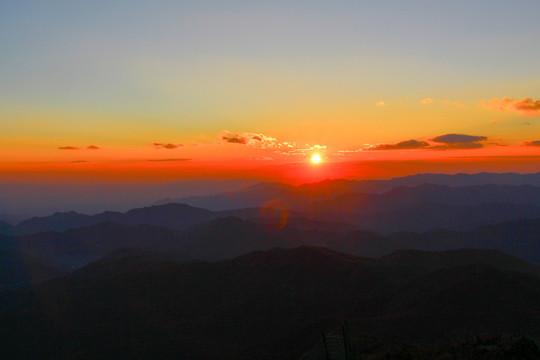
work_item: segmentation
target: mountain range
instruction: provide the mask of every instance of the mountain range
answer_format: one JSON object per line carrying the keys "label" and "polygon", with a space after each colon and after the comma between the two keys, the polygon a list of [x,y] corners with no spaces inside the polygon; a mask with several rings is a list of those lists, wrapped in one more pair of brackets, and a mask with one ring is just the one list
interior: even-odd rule
{"label": "mountain range", "polygon": [[120,250],[69,275],[43,283],[29,290],[0,291],[0,345],[5,356],[18,359],[45,358],[93,359],[100,358],[168,359],[173,358],[221,359],[296,359],[320,340],[320,333],[344,319],[348,321],[354,334],[418,343],[441,343],[463,339],[479,333],[490,335],[517,332],[536,336],[540,327],[540,267],[495,250],[468,249],[439,252],[399,251],[378,259],[359,257],[322,248],[305,246],[291,249],[278,248],[246,254],[233,259],[214,262],[176,260],[152,252]]}
{"label": "mountain range", "polygon": [[[352,193],[381,194],[402,187],[414,188],[425,184],[438,185],[442,187],[471,187],[489,185],[508,185],[514,187],[527,185],[536,187],[540,187],[540,173],[526,174],[505,173],[501,174],[495,173],[459,174],[451,175],[450,174],[420,174],[386,180],[327,180],[320,182],[295,186],[279,183],[261,183],[234,191],[230,191],[213,195],[195,196],[164,200],[168,202],[174,202],[183,203],[216,211],[221,210],[255,207],[274,207],[303,208],[316,201],[328,200]],[[499,202],[493,199],[484,198],[481,200],[488,203]],[[162,200],[155,205],[165,204]]]}
{"label": "mountain range", "polygon": [[[235,216],[255,221],[266,222],[272,218],[284,218],[288,221],[311,221],[338,224],[344,228],[358,228],[388,234],[399,231],[412,231],[423,232],[443,228],[450,230],[469,230],[477,227],[516,219],[540,217],[540,188],[528,185],[489,185],[458,187],[426,184],[413,187],[400,187],[381,194],[357,193],[348,193],[342,196],[338,193],[324,194],[320,196],[290,193],[285,197],[276,194],[272,195],[266,191],[269,186],[274,190],[274,185],[266,184],[262,187],[253,187],[250,191],[256,194],[254,203],[257,207],[217,211],[213,211],[184,204],[172,203],[133,209],[123,213],[109,211],[94,215],[86,215],[73,212],[58,213],[45,217],[36,217],[23,221],[16,226],[0,222],[0,232],[9,235],[18,235],[49,231],[60,231],[107,222],[129,225],[151,224],[180,230],[184,230],[193,225],[209,221],[220,217]],[[235,197],[230,197],[231,204],[235,204]]]}
{"label": "mountain range", "polygon": [[488,174],[448,175],[427,174],[388,180],[364,181],[332,180],[298,186],[266,182],[219,194],[186,198],[180,204],[169,198],[155,204],[122,212],[106,211],[91,216],[71,211],[27,219],[14,224],[16,217],[4,214],[0,223],[0,347],[5,358],[85,359],[104,358],[164,359],[177,358],[208,359],[310,359],[321,354],[321,331],[331,341],[345,342],[335,332],[346,320],[353,344],[361,358],[410,358],[412,346],[420,349],[418,358],[445,358],[428,349],[440,348],[463,359],[489,358],[479,336],[495,337],[500,354],[531,360],[540,358],[534,339],[540,331],[540,174]]}
{"label": "mountain range", "polygon": [[[241,219],[237,217],[226,217],[195,225],[183,231],[152,225],[140,225],[132,226],[113,223],[103,223],[60,232],[46,232],[15,237],[1,236],[0,250],[4,251],[3,265],[12,269],[5,274],[0,285],[5,286],[16,284],[21,281],[21,276],[7,276],[23,272],[27,264],[19,259],[37,259],[60,272],[70,271],[85,265],[121,248],[130,247],[148,250],[164,251],[186,258],[211,261],[227,259],[257,250],[266,250],[277,246],[288,248],[304,245],[320,246],[360,256],[379,257],[400,249],[443,250],[465,248],[475,248],[498,249],[535,263],[540,263],[540,219],[524,219],[486,226],[467,231],[438,230],[424,233],[400,232],[385,236],[364,230],[336,229],[333,224],[316,223],[319,227],[311,228],[312,220],[302,224],[301,220],[283,225],[282,221],[261,223]],[[53,277],[56,272],[46,272],[49,276],[42,275],[41,280]]]}

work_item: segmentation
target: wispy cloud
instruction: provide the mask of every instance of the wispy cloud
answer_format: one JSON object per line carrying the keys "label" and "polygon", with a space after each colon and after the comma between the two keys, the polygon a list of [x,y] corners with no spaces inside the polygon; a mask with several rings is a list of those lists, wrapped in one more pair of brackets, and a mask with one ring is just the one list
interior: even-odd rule
{"label": "wispy cloud", "polygon": [[430,146],[428,142],[423,141],[411,140],[407,140],[393,144],[382,144],[372,145],[364,150],[397,150],[418,149],[425,148]]}
{"label": "wispy cloud", "polygon": [[536,141],[533,141],[525,142],[524,145],[527,146],[540,147],[540,140]]}
{"label": "wispy cloud", "polygon": [[240,136],[241,135],[223,135],[222,138],[222,140],[224,140],[229,143],[240,144],[244,144],[244,145],[248,143],[248,138]]}
{"label": "wispy cloud", "polygon": [[[57,148],[60,150],[81,150],[81,148],[76,146],[61,146]],[[98,150],[101,148],[95,145],[89,145],[84,148],[84,149],[91,150]]]}
{"label": "wispy cloud", "polygon": [[190,158],[170,158],[168,159],[150,159],[146,161],[153,162],[180,162],[193,160]]}
{"label": "wispy cloud", "polygon": [[274,137],[259,133],[248,132],[242,133],[234,133],[224,130],[219,136],[221,140],[223,140],[227,143],[238,144],[261,149],[273,150],[274,153],[284,155],[301,155],[315,151],[320,152],[325,152],[327,149],[326,145],[314,144],[315,145],[307,144],[298,144],[292,141],[281,141]]}
{"label": "wispy cloud", "polygon": [[465,104],[461,103],[460,101],[452,100],[444,100],[443,102],[447,104],[454,105],[460,107],[465,107]]}
{"label": "wispy cloud", "polygon": [[420,103],[423,104],[430,104],[434,102],[434,99],[432,98],[425,98],[421,100]]}
{"label": "wispy cloud", "polygon": [[376,101],[375,105],[381,107],[388,106],[386,102],[382,100],[381,100],[377,102]]}
{"label": "wispy cloud", "polygon": [[166,149],[171,150],[179,148],[184,146],[183,144],[165,143],[164,143],[155,142],[151,144],[157,149]]}
{"label": "wispy cloud", "polygon": [[500,100],[496,98],[489,101],[485,101],[482,105],[487,108],[494,111],[505,112],[514,112],[524,116],[540,116],[540,100],[533,100],[530,98],[523,98],[522,100],[516,99],[510,99],[505,97]]}
{"label": "wispy cloud", "polygon": [[276,138],[260,133],[247,132],[241,133],[234,133],[224,130],[220,135],[220,139],[228,143],[256,146],[263,148],[277,148],[287,146],[288,143],[283,143],[279,142]]}

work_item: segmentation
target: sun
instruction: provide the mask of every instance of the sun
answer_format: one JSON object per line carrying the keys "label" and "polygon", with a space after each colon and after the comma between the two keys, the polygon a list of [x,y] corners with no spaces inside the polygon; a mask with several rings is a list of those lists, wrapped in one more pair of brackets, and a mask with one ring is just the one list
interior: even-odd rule
{"label": "sun", "polygon": [[312,162],[315,163],[315,164],[320,162],[321,161],[321,157],[317,154],[314,154],[311,159]]}

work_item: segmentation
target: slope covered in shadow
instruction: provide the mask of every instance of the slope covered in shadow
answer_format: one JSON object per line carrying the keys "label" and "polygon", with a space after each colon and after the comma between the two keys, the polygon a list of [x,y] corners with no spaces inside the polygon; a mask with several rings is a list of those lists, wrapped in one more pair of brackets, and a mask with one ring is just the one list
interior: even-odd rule
{"label": "slope covered in shadow", "polygon": [[451,249],[467,247],[498,249],[535,263],[540,263],[540,219],[521,219],[493,225],[485,226],[469,231],[463,232],[444,230],[440,230],[423,233],[424,234],[402,232],[394,234],[388,237],[404,245],[410,244],[402,248],[416,248],[430,250],[436,250]]}
{"label": "slope covered in shadow", "polygon": [[[44,357],[82,359],[111,357],[164,359],[174,357],[208,359],[227,358],[294,359],[309,348],[310,341],[320,339],[320,329],[338,319],[348,319],[355,334],[366,334],[404,341],[425,342],[457,339],[476,334],[495,334],[500,331],[532,334],[540,328],[540,280],[537,267],[499,252],[480,250],[462,250],[458,252],[404,252],[377,259],[364,258],[336,252],[323,248],[301,247],[255,252],[230,260],[211,263],[194,261],[181,263],[157,260],[155,254],[149,255],[151,266],[147,271],[139,271],[144,253],[136,254],[137,260],[130,266],[125,263],[115,271],[111,264],[124,258],[116,255],[99,261],[74,274],[45,283],[31,291],[0,293],[0,339],[4,353],[21,359],[32,358],[38,353]],[[272,348],[262,345],[272,342]]]}
{"label": "slope covered in shadow", "polygon": [[15,249],[19,255],[28,258],[39,258],[67,269],[77,268],[120,248],[129,247],[161,251],[173,251],[199,260],[218,260],[235,257],[252,251],[269,249],[277,246],[288,248],[303,245],[323,246],[335,250],[363,256],[379,257],[400,249],[441,250],[464,248],[477,248],[498,249],[536,263],[540,262],[540,219],[519,220],[483,227],[463,232],[440,230],[423,233],[400,232],[385,237],[372,232],[359,230],[351,230],[334,223],[300,219],[284,222],[280,219],[255,222],[229,216],[193,226],[184,231],[177,230],[151,225],[130,226],[111,223],[103,223],[87,227],[72,229],[62,233],[52,232],[13,237],[0,245],[1,250]]}
{"label": "slope covered in shadow", "polygon": [[0,235],[0,288],[27,287],[38,283],[67,273],[66,269],[44,257],[38,254],[32,255],[20,251],[17,243],[17,239]]}

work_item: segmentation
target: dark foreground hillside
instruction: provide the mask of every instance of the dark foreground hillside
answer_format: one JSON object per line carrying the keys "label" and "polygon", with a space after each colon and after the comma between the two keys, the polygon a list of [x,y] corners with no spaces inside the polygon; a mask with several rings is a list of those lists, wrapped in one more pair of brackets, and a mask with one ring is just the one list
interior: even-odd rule
{"label": "dark foreground hillside", "polygon": [[538,267],[498,251],[469,249],[440,252],[402,251],[377,259],[359,257],[335,252],[325,248],[301,247],[254,252],[229,260],[211,262],[175,260],[165,254],[140,250],[122,250],[64,277],[49,281],[31,290],[4,291],[0,293],[0,347],[7,358],[28,359],[121,359],[296,359],[319,343],[321,335],[348,320],[354,337],[365,336],[421,346],[459,341],[478,335],[493,336],[516,333],[534,335],[540,332],[540,271]]}

